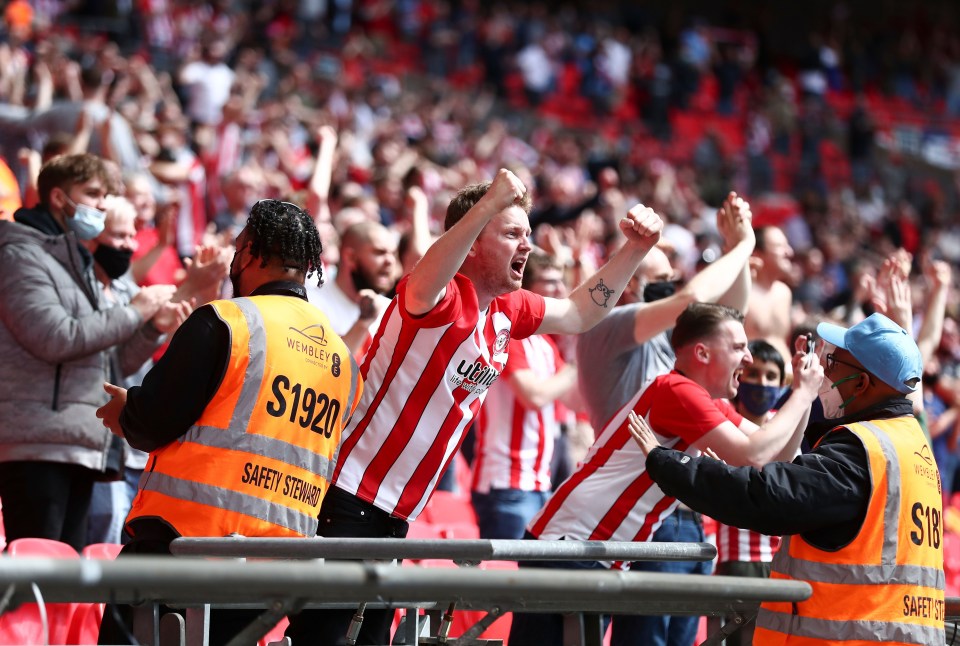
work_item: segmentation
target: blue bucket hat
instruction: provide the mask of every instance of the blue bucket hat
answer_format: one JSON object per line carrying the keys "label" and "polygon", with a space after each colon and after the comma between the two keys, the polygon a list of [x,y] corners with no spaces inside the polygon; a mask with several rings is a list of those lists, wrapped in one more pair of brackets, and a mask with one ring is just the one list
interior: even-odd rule
{"label": "blue bucket hat", "polygon": [[887,317],[879,313],[875,313],[849,329],[829,323],[820,323],[817,327],[817,334],[826,341],[851,353],[867,371],[898,391],[904,394],[913,392],[922,376],[923,364],[920,351],[915,341],[906,331]]}

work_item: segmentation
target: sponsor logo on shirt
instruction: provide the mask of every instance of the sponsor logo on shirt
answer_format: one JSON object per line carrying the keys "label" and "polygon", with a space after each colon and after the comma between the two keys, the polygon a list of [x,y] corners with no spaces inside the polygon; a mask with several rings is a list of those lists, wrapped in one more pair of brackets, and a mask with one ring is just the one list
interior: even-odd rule
{"label": "sponsor logo on shirt", "polygon": [[465,360],[462,360],[457,368],[457,374],[450,377],[450,381],[456,386],[468,391],[478,394],[485,392],[496,380],[500,376],[500,371],[480,359],[468,364]]}

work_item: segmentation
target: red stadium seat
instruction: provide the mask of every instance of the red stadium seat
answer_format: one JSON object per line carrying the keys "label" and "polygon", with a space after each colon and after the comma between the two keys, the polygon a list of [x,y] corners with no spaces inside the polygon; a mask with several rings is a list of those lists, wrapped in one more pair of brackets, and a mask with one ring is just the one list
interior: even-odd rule
{"label": "red stadium seat", "polygon": [[477,523],[442,523],[436,526],[440,533],[440,538],[453,539],[476,539],[480,538],[480,531]]}
{"label": "red stadium seat", "polygon": [[406,538],[417,539],[437,539],[442,537],[440,528],[432,524],[425,520],[421,519],[410,524]]}
{"label": "red stadium seat", "polygon": [[[42,616],[36,603],[24,604],[14,611],[5,613],[0,619],[0,644],[21,644],[38,643],[65,644],[67,640],[72,618],[78,606],[74,603],[45,604],[48,634],[44,635]],[[71,546],[57,541],[40,538],[22,538],[11,541],[8,547],[8,554],[14,558],[31,558],[40,557],[66,559],[75,559],[80,557]]]}
{"label": "red stadium seat", "polygon": [[119,544],[109,543],[96,543],[84,547],[81,553],[83,558],[95,560],[112,560],[116,558],[123,546]]}
{"label": "red stadium seat", "polygon": [[424,515],[431,524],[437,525],[441,524],[446,525],[462,523],[477,525],[477,521],[475,513],[469,500],[456,494],[444,491],[436,491],[424,509]]}
{"label": "red stadium seat", "polygon": [[[104,603],[91,603],[89,604],[79,604],[72,617],[67,635],[66,644],[93,644],[97,642],[99,630],[103,615]],[[122,549],[122,545],[110,543],[96,543],[84,547],[81,553],[81,557],[92,560],[114,560]]]}

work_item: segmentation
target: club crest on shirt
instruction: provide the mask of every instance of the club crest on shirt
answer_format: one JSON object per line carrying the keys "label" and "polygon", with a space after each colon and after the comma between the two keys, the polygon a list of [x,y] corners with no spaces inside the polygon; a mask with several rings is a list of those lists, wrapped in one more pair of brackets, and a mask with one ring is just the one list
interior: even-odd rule
{"label": "club crest on shirt", "polygon": [[510,339],[510,332],[507,328],[498,332],[493,345],[493,354],[496,355],[504,352]]}

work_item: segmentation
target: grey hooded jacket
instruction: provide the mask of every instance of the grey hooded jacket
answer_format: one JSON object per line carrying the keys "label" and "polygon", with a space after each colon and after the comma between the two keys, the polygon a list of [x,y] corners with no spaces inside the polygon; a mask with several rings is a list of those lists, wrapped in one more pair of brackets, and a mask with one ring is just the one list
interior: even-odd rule
{"label": "grey hooded jacket", "polygon": [[108,400],[102,384],[109,379],[109,354],[114,346],[124,370],[135,370],[156,349],[158,336],[152,326],[144,324],[138,311],[130,305],[108,308],[101,303],[101,289],[93,275],[91,258],[79,248],[74,233],[50,235],[58,229],[51,215],[43,209],[20,209],[15,215],[17,222],[0,222],[0,461],[48,461],[80,465],[95,470],[104,471],[111,436],[94,412]]}

